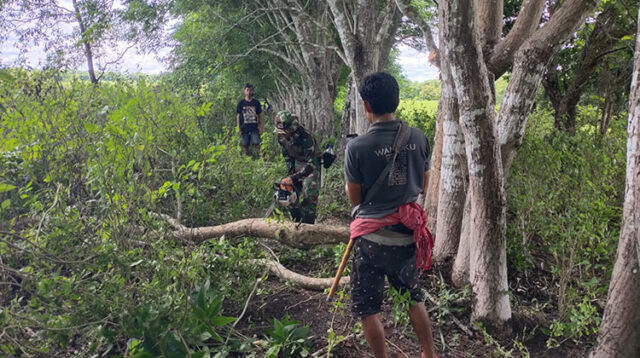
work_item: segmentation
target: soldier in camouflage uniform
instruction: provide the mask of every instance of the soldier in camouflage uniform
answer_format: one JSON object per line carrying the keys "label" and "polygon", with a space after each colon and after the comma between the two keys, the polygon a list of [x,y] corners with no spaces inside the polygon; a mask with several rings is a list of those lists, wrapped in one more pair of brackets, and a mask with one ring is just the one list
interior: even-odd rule
{"label": "soldier in camouflage uniform", "polygon": [[321,155],[318,144],[313,136],[299,124],[297,117],[286,111],[281,111],[276,115],[275,122],[278,141],[282,148],[282,153],[287,165],[287,178],[282,179],[281,184],[293,186],[299,199],[299,205],[294,205],[290,210],[294,221],[313,224],[315,221],[319,190]]}

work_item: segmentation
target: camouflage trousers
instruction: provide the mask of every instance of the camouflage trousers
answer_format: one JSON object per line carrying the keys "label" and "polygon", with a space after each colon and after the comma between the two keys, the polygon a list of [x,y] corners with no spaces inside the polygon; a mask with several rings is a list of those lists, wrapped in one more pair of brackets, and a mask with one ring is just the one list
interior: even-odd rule
{"label": "camouflage trousers", "polygon": [[[316,216],[320,185],[320,175],[319,170],[315,170],[313,173],[297,182],[295,186],[296,193],[299,199],[299,204],[296,208],[292,208],[291,213],[295,221],[299,221],[305,223],[314,223]],[[296,171],[300,170],[300,168],[305,164],[296,162]]]}

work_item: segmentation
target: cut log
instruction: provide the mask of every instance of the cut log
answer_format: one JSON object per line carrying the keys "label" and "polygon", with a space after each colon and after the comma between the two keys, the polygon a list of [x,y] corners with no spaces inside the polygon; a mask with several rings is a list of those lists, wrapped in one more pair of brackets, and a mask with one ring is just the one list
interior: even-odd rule
{"label": "cut log", "polygon": [[220,225],[207,227],[189,228],[179,225],[174,225],[175,229],[173,235],[178,239],[199,243],[208,239],[224,236],[247,236],[274,239],[291,247],[306,248],[319,245],[330,244],[347,243],[349,240],[350,231],[348,226],[341,226],[314,224],[301,224],[290,222],[276,222],[278,221],[259,218],[254,218],[250,219],[245,219]]}

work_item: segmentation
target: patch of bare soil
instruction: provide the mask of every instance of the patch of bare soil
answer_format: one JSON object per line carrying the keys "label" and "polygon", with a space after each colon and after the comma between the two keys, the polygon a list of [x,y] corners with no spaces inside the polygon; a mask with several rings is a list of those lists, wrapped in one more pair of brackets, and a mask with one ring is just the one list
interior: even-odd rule
{"label": "patch of bare soil", "polygon": [[[503,338],[489,336],[481,329],[470,325],[471,301],[467,298],[460,298],[447,301],[447,296],[455,292],[449,280],[449,267],[435,269],[420,278],[420,284],[427,293],[426,306],[434,323],[434,338],[437,351],[440,357],[525,357],[562,358],[585,357],[592,345],[575,345],[566,343],[558,348],[548,349],[546,343],[548,338],[540,329],[549,326],[555,314],[553,305],[541,305],[538,303],[549,301],[549,293],[541,277],[510,277],[511,282],[517,282],[517,287],[512,287],[514,313],[512,323],[513,333]],[[332,328],[337,336],[347,337],[331,349],[330,357],[372,357],[357,319],[351,315],[348,300],[340,309],[327,302],[325,293],[309,291],[286,284],[272,277],[266,283],[268,294],[261,295],[252,300],[242,324],[259,336],[270,327],[273,318],[280,319],[287,315],[310,327],[309,335],[313,343],[312,351],[321,357],[327,357],[328,331]],[[395,358],[420,357],[420,348],[410,325],[403,327],[392,318],[393,305],[387,292],[381,315],[385,329],[389,356]]]}

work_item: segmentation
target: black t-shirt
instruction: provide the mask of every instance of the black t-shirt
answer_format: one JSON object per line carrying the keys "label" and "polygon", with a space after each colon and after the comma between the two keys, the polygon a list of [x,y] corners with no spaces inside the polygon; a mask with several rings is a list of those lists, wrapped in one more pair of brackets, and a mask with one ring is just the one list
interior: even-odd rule
{"label": "black t-shirt", "polygon": [[[395,162],[388,175],[388,179],[384,181],[377,193],[370,203],[362,203],[359,210],[358,217],[381,218],[396,211],[398,206],[416,201],[424,186],[424,173],[429,170],[430,151],[428,142],[423,132],[415,128],[411,128],[408,143],[398,155]],[[394,120],[373,124],[366,133],[351,140],[347,143],[345,154],[345,172],[346,180],[352,183],[361,184],[363,199],[391,158],[393,142],[400,122]]]}
{"label": "black t-shirt", "polygon": [[260,102],[255,98],[250,101],[243,99],[238,103],[237,108],[237,112],[240,116],[240,130],[242,133],[252,131],[258,131],[258,116],[262,111]]}

